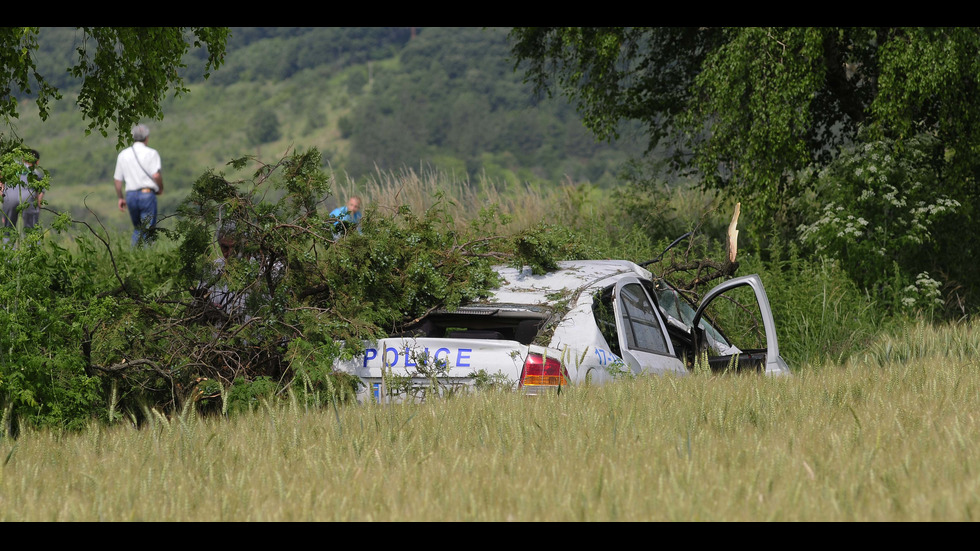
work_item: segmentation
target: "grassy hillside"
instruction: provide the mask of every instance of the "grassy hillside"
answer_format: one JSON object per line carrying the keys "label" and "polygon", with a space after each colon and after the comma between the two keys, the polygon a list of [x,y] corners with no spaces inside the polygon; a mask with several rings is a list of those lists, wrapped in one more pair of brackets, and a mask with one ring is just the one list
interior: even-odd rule
{"label": "grassy hillside", "polygon": [[[160,202],[163,213],[171,213],[193,181],[208,169],[223,171],[231,159],[250,154],[270,163],[289,151],[318,148],[339,177],[361,183],[376,170],[395,171],[433,167],[474,180],[482,175],[521,188],[525,182],[556,183],[564,179],[612,182],[611,173],[628,157],[623,146],[596,143],[568,105],[533,97],[507,59],[506,29],[464,29],[420,28],[413,39],[400,42],[399,31],[384,32],[367,28],[234,28],[225,65],[205,83],[190,79],[189,94],[165,101],[162,121],[146,121],[151,129],[150,145],[161,152],[167,189]],[[85,134],[85,126],[67,89],[48,121],[39,121],[34,104],[23,102],[20,119],[9,129],[41,153],[41,165],[52,173],[52,189],[46,196],[53,210],[71,212],[74,218],[125,227],[128,217],[116,209],[112,173],[117,152],[114,139]],[[259,115],[274,116],[276,138],[267,141],[254,136]],[[71,46],[71,32],[54,32],[61,50]],[[357,50],[328,45],[339,36],[350,38]],[[65,60],[60,50],[58,59],[45,61],[52,67]]]}
{"label": "grassy hillside", "polygon": [[[226,87],[191,85],[191,92],[181,98],[168,100],[164,108],[165,116],[162,121],[148,121],[151,131],[149,145],[159,150],[163,160],[166,191],[161,198],[161,209],[169,213],[186,194],[194,180],[207,170],[225,171],[225,164],[233,158],[249,155],[272,161],[292,150],[316,147],[328,158],[346,151],[347,145],[336,130],[336,118],[345,112],[350,102],[340,85],[332,84],[329,75],[305,74],[286,81],[258,86],[253,83],[232,84]],[[117,152],[114,139],[94,134],[85,136],[83,119],[66,102],[59,103],[59,110],[43,123],[30,108],[26,108],[16,129],[26,142],[40,151],[42,166],[51,173],[52,187],[46,198],[54,210],[72,212],[74,217],[84,219],[94,213],[106,222],[118,220],[128,224],[128,218],[116,209],[112,177]],[[279,115],[282,136],[278,140],[258,146],[248,145],[246,134],[249,114],[260,108],[267,108]],[[320,83],[319,89],[339,89],[336,93],[327,92],[321,96],[309,92],[311,80]],[[309,124],[311,113],[319,113],[324,124],[318,126]]]}

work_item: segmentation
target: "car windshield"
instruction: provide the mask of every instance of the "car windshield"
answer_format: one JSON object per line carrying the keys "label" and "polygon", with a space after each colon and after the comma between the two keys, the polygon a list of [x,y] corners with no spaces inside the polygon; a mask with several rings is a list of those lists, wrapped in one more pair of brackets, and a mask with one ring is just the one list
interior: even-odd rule
{"label": "car windshield", "polygon": [[[683,322],[688,327],[692,326],[696,311],[689,301],[679,296],[678,292],[661,280],[655,283],[656,299],[660,307],[670,316]],[[708,334],[715,341],[723,344],[727,347],[731,345],[722,333],[702,317],[699,324]]]}

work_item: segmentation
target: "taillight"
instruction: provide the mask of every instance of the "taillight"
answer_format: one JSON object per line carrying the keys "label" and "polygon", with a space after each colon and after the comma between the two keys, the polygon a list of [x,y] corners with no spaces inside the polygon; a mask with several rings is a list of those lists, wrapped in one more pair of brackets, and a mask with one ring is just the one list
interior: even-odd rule
{"label": "taillight", "polygon": [[568,382],[567,372],[558,359],[545,357],[540,354],[530,353],[525,360],[518,387],[524,387],[528,393],[538,389],[545,390],[540,387],[555,387],[566,386]]}

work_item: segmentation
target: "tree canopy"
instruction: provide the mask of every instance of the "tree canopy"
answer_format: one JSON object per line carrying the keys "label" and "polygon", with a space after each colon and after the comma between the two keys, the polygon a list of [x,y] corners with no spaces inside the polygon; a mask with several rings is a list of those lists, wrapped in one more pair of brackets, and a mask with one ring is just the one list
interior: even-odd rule
{"label": "tree canopy", "polygon": [[[171,90],[177,96],[187,91],[180,70],[185,67],[184,57],[192,47],[207,49],[207,60],[204,66],[205,78],[222,63],[229,31],[227,27],[78,27],[74,47],[75,59],[67,72],[80,83],[77,102],[83,117],[89,120],[87,132],[94,130],[106,136],[113,125],[121,145],[126,139],[131,127],[143,118],[162,119],[161,102]],[[48,118],[50,101],[63,99],[61,92],[39,68],[35,55],[39,47],[39,27],[3,27],[0,31],[0,114],[7,123],[19,116],[17,97],[34,97],[42,119]]]}
{"label": "tree canopy", "polygon": [[[975,100],[980,84],[980,33],[977,28],[843,27],[705,27],[671,28],[633,27],[515,27],[509,34],[513,62],[538,93],[563,93],[575,102],[587,125],[600,138],[615,139],[617,124],[624,120],[639,121],[647,130],[650,151],[657,146],[670,152],[668,170],[691,177],[742,202],[750,235],[798,241],[842,262],[853,278],[872,290],[892,289],[890,300],[902,298],[898,290],[916,288],[916,282],[945,283],[950,302],[963,306],[962,294],[980,296],[980,288],[970,270],[980,253],[977,171],[980,166],[980,107]],[[869,259],[876,272],[868,277]]]}
{"label": "tree canopy", "polygon": [[809,163],[828,163],[843,145],[856,139],[859,128],[865,127],[877,137],[902,140],[924,131],[936,136],[949,155],[949,176],[959,178],[972,177],[980,135],[976,130],[980,110],[975,101],[980,75],[980,33],[974,28],[820,28],[786,27],[781,28],[517,27],[510,32],[513,58],[539,92],[561,91],[576,101],[588,126],[601,138],[614,138],[617,123],[625,119],[642,121],[647,127],[651,145],[672,146],[674,170],[696,170],[706,184],[722,188],[742,188],[771,208],[790,184],[789,176]]}

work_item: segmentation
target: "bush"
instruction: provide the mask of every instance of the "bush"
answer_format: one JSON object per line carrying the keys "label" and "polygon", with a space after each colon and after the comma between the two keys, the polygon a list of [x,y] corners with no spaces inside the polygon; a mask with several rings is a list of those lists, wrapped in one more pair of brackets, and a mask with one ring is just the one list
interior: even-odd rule
{"label": "bush", "polygon": [[777,328],[781,354],[794,369],[819,366],[829,363],[842,363],[859,350],[863,350],[879,331],[885,322],[881,310],[875,302],[861,290],[835,260],[823,258],[804,258],[795,243],[784,244],[776,239],[769,250],[770,259],[764,262],[756,255],[743,255],[738,274],[758,273],[763,279]]}
{"label": "bush", "polygon": [[82,427],[92,417],[105,410],[106,403],[103,384],[87,367],[84,354],[89,343],[87,331],[93,320],[114,314],[112,299],[99,295],[100,287],[91,268],[91,259],[73,254],[53,243],[43,241],[41,232],[29,231],[25,237],[13,239],[0,247],[0,300],[0,389],[0,406],[4,412],[4,422],[0,434],[16,434],[18,421],[37,426],[72,428]]}
{"label": "bush", "polygon": [[872,294],[879,303],[896,313],[932,312],[943,306],[937,268],[932,262],[934,250],[945,246],[942,240],[949,237],[934,232],[936,226],[959,213],[962,204],[944,192],[941,176],[928,161],[935,152],[935,138],[918,135],[902,144],[889,140],[858,144],[846,150],[827,168],[817,173],[803,171],[798,178],[817,191],[818,198],[825,202],[815,220],[798,228],[801,241],[817,253],[837,260],[840,266],[860,288]]}

